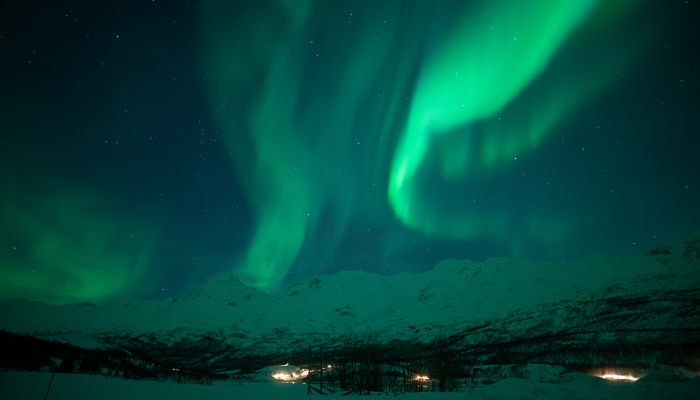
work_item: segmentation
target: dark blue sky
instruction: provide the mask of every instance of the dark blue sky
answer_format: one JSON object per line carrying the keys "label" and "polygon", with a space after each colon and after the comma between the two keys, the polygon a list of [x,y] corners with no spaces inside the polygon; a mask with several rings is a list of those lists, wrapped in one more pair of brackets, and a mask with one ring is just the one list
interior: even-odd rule
{"label": "dark blue sky", "polygon": [[[269,291],[310,274],[360,268],[381,273],[426,270],[442,259],[510,256],[562,261],[594,254],[640,254],[659,243],[671,242],[699,228],[700,152],[696,3],[683,1],[594,4],[586,10],[518,12],[517,2],[389,2],[173,1],[25,2],[3,4],[0,10],[0,108],[0,178],[3,183],[0,296],[57,301],[98,301],[123,296],[156,297],[181,295],[220,273],[234,272],[247,283]],[[560,30],[538,31],[539,19],[548,16],[562,24]],[[411,127],[428,114],[432,125],[422,131]],[[446,71],[470,75],[467,81],[449,77]],[[500,43],[506,37],[523,42],[523,47]],[[476,111],[447,113],[453,105]]]}

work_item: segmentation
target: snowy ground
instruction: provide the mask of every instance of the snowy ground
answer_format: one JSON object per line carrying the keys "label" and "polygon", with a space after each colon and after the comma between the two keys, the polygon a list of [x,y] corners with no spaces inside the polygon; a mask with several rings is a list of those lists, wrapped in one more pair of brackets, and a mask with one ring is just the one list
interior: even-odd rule
{"label": "snowy ground", "polygon": [[[490,385],[478,386],[467,392],[453,393],[430,393],[388,394],[389,397],[397,398],[438,400],[443,399],[639,399],[696,399],[700,389],[700,379],[682,379],[667,375],[650,375],[634,383],[615,383],[578,373],[567,375],[557,383],[536,382],[527,380],[509,379]],[[191,399],[253,399],[257,400],[274,399],[307,399],[307,387],[303,384],[286,384],[271,382],[254,382],[241,384],[222,382],[216,382],[210,386],[127,380],[95,376],[68,374],[56,374],[48,398],[52,400],[111,399],[117,400],[162,399],[180,400]],[[0,399],[44,400],[51,377],[51,373],[1,372],[0,377]],[[372,396],[386,396],[382,393],[373,393]],[[341,397],[339,393],[327,397]]]}
{"label": "snowy ground", "polygon": [[[100,304],[51,305],[19,300],[0,300],[0,329],[74,344],[86,348],[117,348],[137,354],[144,354],[169,366],[187,365],[214,372],[255,369],[287,362],[299,365],[316,365],[322,344],[327,363],[357,355],[353,351],[381,351],[376,363],[406,364],[408,353],[417,368],[425,368],[427,360],[438,354],[443,363],[430,366],[461,362],[462,374],[497,365],[497,384],[476,386],[467,392],[403,394],[397,397],[440,399],[613,399],[700,398],[700,378],[689,380],[654,373],[634,383],[613,383],[582,374],[550,374],[552,378],[538,379],[539,373],[513,374],[509,365],[530,371],[536,363],[563,371],[575,366],[637,365],[665,371],[683,367],[690,377],[700,371],[700,321],[697,317],[700,298],[700,234],[675,246],[659,247],[638,258],[594,257],[567,263],[549,263],[499,258],[481,262],[446,260],[428,272],[381,276],[357,270],[310,278],[273,296],[244,286],[235,278],[219,279],[194,295],[163,301],[125,301]],[[127,380],[94,376],[57,374],[48,399],[261,399],[300,398],[307,395],[306,385],[251,381],[243,384],[220,382],[207,386]],[[51,375],[44,373],[0,372],[0,399],[43,399]],[[58,368],[64,360],[60,359],[41,368]]]}

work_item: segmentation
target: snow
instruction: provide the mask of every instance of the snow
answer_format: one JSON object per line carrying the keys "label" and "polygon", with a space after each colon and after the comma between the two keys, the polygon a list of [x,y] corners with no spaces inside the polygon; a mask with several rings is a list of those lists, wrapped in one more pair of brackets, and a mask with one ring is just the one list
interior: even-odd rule
{"label": "snow", "polygon": [[[350,343],[359,339],[375,343],[425,343],[468,331],[461,339],[464,346],[486,346],[490,343],[510,343],[560,332],[574,333],[559,342],[525,342],[542,347],[576,345],[590,346],[642,343],[672,345],[700,342],[697,304],[700,287],[700,234],[668,250],[637,257],[592,257],[567,263],[495,258],[482,262],[447,259],[425,273],[403,273],[387,277],[359,270],[309,278],[281,292],[271,295],[245,286],[233,276],[215,280],[200,291],[184,297],[162,301],[124,300],[98,304],[74,304],[61,306],[18,300],[0,300],[0,329],[71,343],[86,348],[117,346],[136,337],[145,348],[188,343],[209,335],[235,349],[237,359],[268,356],[279,357],[323,345]],[[538,365],[531,361],[520,367],[530,379],[514,379],[509,373],[498,377],[496,384],[472,386],[467,397],[479,399],[536,398],[689,398],[688,391],[698,393],[697,368],[685,369],[685,381],[652,371],[635,383],[613,382],[569,371],[559,365]],[[293,398],[306,395],[306,385],[271,382],[272,367],[261,380],[243,383],[219,382],[206,386],[143,381],[139,382],[83,375],[57,375],[50,399],[94,398],[95,393],[105,394],[103,398]],[[49,375],[38,373],[4,372],[0,384],[0,398],[43,398]],[[418,393],[399,396],[420,399],[464,398],[467,394]],[[523,347],[513,349],[538,354],[538,348]],[[618,323],[629,331],[622,336],[615,332]],[[243,368],[219,363],[227,368]]]}
{"label": "snow", "polygon": [[328,338],[374,336],[376,340],[419,340],[426,342],[479,324],[487,319],[499,318],[520,310],[557,302],[580,301],[604,294],[609,296],[648,292],[655,289],[673,288],[678,289],[700,287],[700,269],[697,261],[686,262],[678,248],[662,262],[650,256],[628,258],[594,257],[568,263],[550,263],[502,258],[496,258],[483,262],[447,260],[426,273],[403,273],[392,276],[383,276],[363,271],[350,271],[310,278],[273,296],[242,285],[236,278],[230,277],[214,281],[200,292],[181,298],[162,301],[118,301],[97,305],[80,304],[56,306],[33,302],[10,300],[0,301],[0,329],[52,338],[90,348],[98,346],[101,339],[108,336],[135,336],[146,333],[174,341],[214,332],[241,347],[250,346],[251,351],[266,351],[285,346],[286,341],[303,341],[308,345],[320,344]]}
{"label": "snow", "polygon": [[[635,383],[613,383],[578,373],[565,375],[559,383],[538,382],[519,379],[506,379],[491,385],[477,386],[465,393],[450,392],[442,393],[435,392],[394,394],[390,393],[372,393],[373,397],[381,395],[412,400],[473,399],[525,400],[530,399],[584,399],[588,400],[603,399],[696,399],[700,389],[700,379],[680,379],[666,375],[648,376]],[[217,382],[211,385],[178,384],[170,382],[138,381],[96,376],[69,374],[56,374],[47,399],[54,400],[91,400],[95,399],[112,400],[152,400],[159,399],[182,400],[219,399],[256,400],[279,399],[308,399],[306,384],[289,384],[270,382]],[[0,377],[0,399],[10,399],[39,400],[44,398],[51,378],[51,373],[15,372],[1,372]],[[341,392],[326,396],[341,398]]]}

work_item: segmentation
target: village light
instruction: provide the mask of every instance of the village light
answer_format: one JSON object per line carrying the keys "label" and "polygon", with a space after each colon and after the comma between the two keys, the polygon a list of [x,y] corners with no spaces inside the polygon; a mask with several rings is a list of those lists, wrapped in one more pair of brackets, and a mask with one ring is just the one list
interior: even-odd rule
{"label": "village light", "polygon": [[628,369],[612,369],[608,368],[608,369],[599,370],[594,372],[592,371],[591,375],[610,381],[631,383],[637,381],[645,375],[645,373],[641,371],[637,371]]}
{"label": "village light", "polygon": [[301,369],[297,372],[292,372],[280,371],[272,373],[273,379],[283,382],[295,382],[303,379],[307,377],[309,373],[309,369]]}
{"label": "village light", "polygon": [[617,381],[621,381],[634,382],[640,379],[640,377],[638,376],[631,375],[627,374],[607,373],[606,374],[600,375],[599,376],[600,378],[608,380]]}

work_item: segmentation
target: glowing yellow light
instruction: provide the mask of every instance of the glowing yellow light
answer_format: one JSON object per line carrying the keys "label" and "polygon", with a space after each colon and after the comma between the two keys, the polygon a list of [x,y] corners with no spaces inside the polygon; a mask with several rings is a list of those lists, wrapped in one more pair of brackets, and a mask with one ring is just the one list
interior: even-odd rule
{"label": "glowing yellow light", "polygon": [[417,375],[412,378],[412,379],[416,381],[428,381],[431,379],[428,376],[424,375]]}
{"label": "glowing yellow light", "polygon": [[295,382],[303,379],[307,377],[310,371],[306,369],[301,369],[297,372],[292,372],[280,371],[272,373],[273,379],[284,382]]}
{"label": "glowing yellow light", "polygon": [[641,378],[646,375],[646,371],[623,368],[624,369],[609,368],[605,368],[588,372],[592,375],[610,381],[627,382],[635,382]]}
{"label": "glowing yellow light", "polygon": [[607,373],[605,374],[599,375],[600,378],[608,380],[619,381],[623,381],[634,382],[640,379],[640,377],[638,376],[631,375],[627,374]]}

